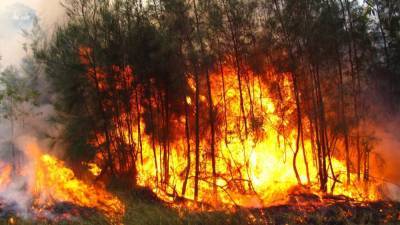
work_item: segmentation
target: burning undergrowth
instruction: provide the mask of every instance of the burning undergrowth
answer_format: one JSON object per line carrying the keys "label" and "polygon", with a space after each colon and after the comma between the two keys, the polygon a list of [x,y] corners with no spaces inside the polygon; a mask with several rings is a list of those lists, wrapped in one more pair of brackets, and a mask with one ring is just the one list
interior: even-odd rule
{"label": "burning undergrowth", "polygon": [[15,215],[22,218],[37,220],[48,220],[53,221],[74,220],[91,216],[94,214],[103,214],[112,223],[116,224],[120,222],[124,213],[124,206],[119,199],[108,192],[103,188],[80,180],[75,176],[73,171],[65,166],[63,162],[52,156],[43,152],[35,139],[27,137],[20,137],[14,150],[19,154],[18,159],[11,162],[1,161],[0,188],[0,217],[7,217],[11,215]]}

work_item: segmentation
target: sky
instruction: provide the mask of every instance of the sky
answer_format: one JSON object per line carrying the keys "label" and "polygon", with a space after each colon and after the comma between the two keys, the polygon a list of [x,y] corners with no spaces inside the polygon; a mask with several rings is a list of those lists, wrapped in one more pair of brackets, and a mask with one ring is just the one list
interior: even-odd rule
{"label": "sky", "polygon": [[32,25],[32,21],[34,17],[39,18],[39,21],[42,28],[46,30],[50,30],[63,21],[64,16],[62,7],[61,6],[59,0],[0,0],[0,54],[1,58],[0,63],[1,69],[11,64],[18,65],[25,54],[22,45],[28,41],[23,36],[22,30],[29,30]]}

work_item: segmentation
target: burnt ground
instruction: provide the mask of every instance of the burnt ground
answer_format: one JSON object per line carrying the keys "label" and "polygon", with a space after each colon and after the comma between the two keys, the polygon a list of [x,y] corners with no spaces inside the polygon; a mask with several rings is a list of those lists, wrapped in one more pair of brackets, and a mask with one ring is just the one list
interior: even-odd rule
{"label": "burnt ground", "polygon": [[[219,224],[240,225],[238,224],[259,225],[271,224],[274,225],[376,225],[381,224],[396,225],[400,225],[400,203],[386,201],[370,202],[355,202],[347,201],[324,203],[318,204],[307,202],[296,204],[291,203],[259,209],[239,209],[235,212],[229,215],[221,216],[227,220]],[[207,216],[206,223],[200,221],[188,223],[194,215],[190,215],[186,224],[213,224],[217,225],[219,223],[212,223],[213,216]],[[199,214],[193,217],[204,218],[204,212],[203,215]],[[218,213],[215,211],[214,216],[218,218]]]}
{"label": "burnt ground", "polygon": [[363,205],[356,205],[350,206],[342,203],[319,208],[312,211],[305,211],[300,207],[290,206],[284,205],[271,207],[263,209],[240,210],[233,214],[229,215],[221,213],[199,214],[186,217],[186,224],[216,224],[223,224],[238,225],[242,224],[255,225],[263,225],[267,224],[280,225],[376,225],[381,224],[396,225],[400,225],[399,211],[400,213],[400,205],[384,202],[377,202]]}
{"label": "burnt ground", "polygon": [[[237,225],[263,225],[267,224],[276,225],[373,225],[381,224],[400,225],[400,203],[387,201],[367,202],[358,202],[342,196],[327,196],[321,197],[317,195],[300,193],[290,195],[288,203],[264,208],[237,208],[233,210],[224,210],[223,208],[198,212],[189,211],[182,208],[178,209],[162,201],[149,191],[144,189],[117,193],[126,205],[126,213],[121,222],[126,225]],[[16,212],[15,205],[7,205],[0,202],[0,225],[7,224],[37,225],[42,224],[100,224],[110,224],[103,216],[94,209],[84,208],[65,202],[60,202],[42,212],[51,213],[53,218],[38,217],[25,219]]]}
{"label": "burnt ground", "polygon": [[313,224],[317,225],[322,224],[328,225],[367,224],[400,224],[400,203],[388,202],[383,201],[364,203],[357,203],[349,201],[345,202],[330,203],[327,205],[309,206],[311,205],[284,205],[271,207],[262,210],[261,214],[259,210],[255,210],[254,215],[262,214],[266,220],[272,224]]}
{"label": "burnt ground", "polygon": [[[73,224],[77,223],[82,224],[81,221],[90,221],[94,218],[101,224],[105,224],[107,223],[104,217],[95,209],[86,207],[82,207],[69,202],[57,202],[51,205],[46,205],[38,207],[33,203],[29,202],[27,206],[20,204],[17,202],[8,202],[3,200],[5,199],[0,199],[0,224]],[[93,224],[89,222],[88,224]]]}
{"label": "burnt ground", "polygon": [[341,224],[345,225],[350,224],[400,224],[400,202],[385,201],[363,202],[355,201],[344,196],[338,196],[326,195],[321,197],[315,194],[306,193],[297,193],[291,195],[287,204],[269,207],[262,210],[265,217],[271,224],[321,224],[332,225]]}

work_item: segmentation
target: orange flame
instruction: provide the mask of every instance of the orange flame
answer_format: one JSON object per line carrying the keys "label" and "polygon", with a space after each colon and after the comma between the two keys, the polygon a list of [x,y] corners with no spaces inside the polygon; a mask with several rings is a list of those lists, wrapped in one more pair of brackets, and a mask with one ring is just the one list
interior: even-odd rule
{"label": "orange flame", "polygon": [[40,197],[36,199],[36,205],[49,204],[49,200],[53,199],[56,201],[64,201],[73,203],[77,205],[97,209],[106,215],[109,219],[114,220],[120,219],[124,213],[124,205],[114,196],[102,189],[85,183],[76,178],[72,170],[64,166],[62,162],[47,154],[45,154],[40,157],[35,174],[35,183],[33,193]]}
{"label": "orange flame", "polygon": [[19,168],[13,172],[13,167],[9,164],[4,165],[0,175],[0,191],[5,191],[8,187],[13,188],[12,184],[14,176],[26,178],[26,193],[20,193],[32,198],[32,206],[30,207],[34,215],[42,217],[41,213],[52,207],[57,203],[64,202],[68,202],[78,206],[92,208],[97,210],[105,215],[112,224],[120,224],[125,211],[125,207],[121,201],[103,188],[90,184],[84,182],[75,177],[74,172],[65,166],[63,162],[48,154],[43,154],[39,146],[34,139],[29,138],[20,140],[20,148],[24,149],[25,154],[29,160]]}
{"label": "orange flame", "polygon": [[[312,191],[318,192],[318,167],[314,152],[315,148],[309,134],[305,138],[294,163],[294,154],[298,132],[290,119],[296,112],[296,106],[292,92],[293,88],[290,73],[277,74],[272,68],[262,75],[253,74],[249,69],[238,75],[236,70],[229,66],[224,66],[221,70],[210,75],[210,88],[213,105],[209,105],[206,88],[199,88],[199,101],[203,108],[212,107],[216,122],[215,153],[216,177],[212,178],[213,170],[211,163],[210,131],[207,127],[207,113],[200,115],[202,122],[200,146],[200,167],[198,200],[215,206],[221,203],[255,207],[268,205],[285,200],[291,189],[300,183],[308,185]],[[141,159],[135,161],[138,171],[138,184],[150,188],[161,198],[166,201],[173,201],[178,197],[194,200],[195,173],[194,154],[193,146],[189,154],[186,147],[195,145],[193,124],[195,96],[189,94],[183,98],[188,108],[187,116],[173,117],[171,126],[176,136],[168,142],[168,150],[164,150],[162,145],[146,134],[146,125],[142,116],[138,126],[128,127],[120,126],[126,143],[138,143],[140,137]],[[378,184],[359,182],[354,174],[350,175],[350,185],[346,185],[345,174],[347,169],[341,159],[332,154],[329,167],[336,179],[330,178],[327,185],[331,187],[331,194],[340,194],[359,200],[374,200],[379,198]],[[133,77],[133,70],[128,65],[123,69],[114,65],[112,69],[114,75],[106,75],[101,68],[88,68],[87,73],[90,79],[94,79],[99,90],[112,92],[123,87],[117,83],[117,87],[107,87],[107,82],[103,82],[107,76],[120,76],[125,80]],[[271,87],[264,82],[265,77],[280,84],[279,98],[269,91]],[[81,64],[89,65],[91,51],[85,48],[80,48]],[[188,75],[187,83],[193,94],[197,88],[192,75]],[[153,96],[146,100],[152,107],[157,108],[158,97]],[[114,121],[125,121],[128,116],[121,112],[121,118],[113,118]],[[101,134],[97,134],[98,146],[106,140]],[[304,133],[311,134],[310,128],[304,126]],[[297,168],[299,179],[295,177],[294,164]],[[98,163],[104,159],[100,153],[97,158]],[[144,113],[139,109],[135,111],[138,115]],[[193,161],[188,165],[189,156]],[[303,123],[307,125],[308,121],[304,119]],[[130,84],[132,80],[123,83]],[[215,194],[214,189],[216,184],[217,189]]]}
{"label": "orange flame", "polygon": [[[201,156],[201,168],[199,194],[199,200],[212,204],[222,203],[253,207],[258,206],[265,206],[286,200],[290,189],[298,184],[293,168],[293,152],[295,147],[297,131],[290,127],[290,120],[281,117],[276,108],[276,102],[268,91],[268,87],[253,74],[248,74],[248,78],[252,84],[247,90],[243,91],[244,107],[248,124],[252,131],[245,137],[241,112],[236,73],[232,68],[226,67],[222,70],[224,77],[219,73],[211,74],[211,81],[212,97],[214,100],[214,109],[221,115],[226,114],[226,124],[222,121],[217,136],[216,149],[217,196],[213,195],[211,162],[208,150],[210,143],[206,137],[201,140],[201,147],[208,153]],[[155,164],[151,138],[143,136],[142,144],[144,161],[143,165],[139,164],[139,184],[150,188],[166,201],[173,201],[176,195],[181,195],[180,191],[185,183],[185,175],[187,158],[184,138],[170,144],[171,150],[169,161],[170,183],[164,188],[160,186],[161,181],[157,179],[156,172],[162,170],[161,157],[157,157],[157,171]],[[359,200],[374,200],[380,198],[375,184],[369,184],[368,190],[363,186],[362,182],[358,183],[356,175],[351,173],[351,186],[345,185],[345,175],[338,176],[339,182],[335,184],[332,194],[340,194]],[[308,184],[305,162],[305,158],[309,163],[310,184],[311,189],[318,193],[318,170],[313,157],[311,140],[304,140],[304,157],[298,156],[296,160],[297,168],[302,184]],[[295,111],[288,74],[282,74],[284,98],[280,103],[285,103],[285,114],[289,115]],[[194,162],[190,167],[190,172],[186,191],[183,197],[194,200]],[[332,166],[335,174],[346,174],[346,165],[338,159],[332,158]],[[185,101],[191,106],[193,97],[187,96]],[[207,101],[204,93],[200,93],[200,101]],[[184,120],[177,121],[184,131]],[[191,155],[192,161],[196,157],[192,151]],[[330,180],[328,185],[332,186],[334,181]],[[190,139],[192,146],[194,146],[194,140]],[[286,130],[282,135],[282,127]],[[192,83],[192,90],[196,89]],[[223,118],[217,118],[220,122]],[[143,122],[141,127],[145,127]]]}

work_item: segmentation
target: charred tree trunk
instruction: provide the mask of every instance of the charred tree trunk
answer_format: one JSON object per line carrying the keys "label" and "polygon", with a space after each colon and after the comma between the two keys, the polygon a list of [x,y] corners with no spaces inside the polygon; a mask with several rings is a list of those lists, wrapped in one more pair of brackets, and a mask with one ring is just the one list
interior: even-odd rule
{"label": "charred tree trunk", "polygon": [[[157,151],[155,141],[156,136],[155,129],[155,122],[153,110],[152,102],[150,97],[148,99],[148,105],[150,113],[150,117],[151,131],[151,143],[153,152],[155,168],[156,176],[156,184],[158,187],[159,176],[159,172],[157,160]],[[150,96],[153,95],[150,92]]]}
{"label": "charred tree trunk", "polygon": [[182,196],[184,197],[186,193],[186,189],[187,183],[189,176],[190,172],[191,160],[190,138],[190,129],[189,118],[190,120],[189,113],[189,105],[186,99],[186,98],[184,99],[185,105],[185,133],[186,137],[187,153],[187,162],[185,174],[185,178],[182,187]]}
{"label": "charred tree trunk", "polygon": [[211,132],[211,142],[210,146],[211,150],[212,172],[213,182],[212,180],[213,190],[214,196],[217,196],[217,188],[216,181],[217,177],[216,170],[216,162],[215,143],[215,124],[213,104],[211,89],[210,79],[208,69],[206,72],[207,87],[208,91],[209,111],[209,121]]}
{"label": "charred tree trunk", "polygon": [[234,9],[228,8],[229,3],[225,0],[224,0],[228,22],[229,31],[231,40],[233,45],[234,55],[234,61],[237,78],[239,91],[240,103],[241,116],[243,120],[245,132],[245,136],[247,139],[248,131],[246,112],[244,106],[244,101],[241,75],[242,73],[241,58],[239,48],[239,44],[237,38],[238,34],[236,25],[232,15]]}
{"label": "charred tree trunk", "polygon": [[[194,201],[197,202],[198,200],[198,188],[200,168],[200,138],[199,129],[200,123],[199,125],[200,120],[199,116],[200,112],[200,108],[199,99],[200,95],[199,91],[200,85],[199,72],[197,68],[198,66],[198,62],[196,61],[194,66],[195,68],[195,136],[196,134],[195,141],[195,172],[194,197]],[[198,24],[198,14],[196,4],[196,0],[193,0],[194,12],[195,12],[196,22],[197,35],[199,35]]]}
{"label": "charred tree trunk", "polygon": [[300,100],[298,87],[297,78],[295,73],[293,70],[292,74],[293,84],[293,88],[295,96],[296,107],[297,117],[297,133],[295,150],[293,158],[293,167],[298,184],[300,185],[302,184],[300,176],[298,172],[296,161],[299,150],[300,138],[302,130],[302,119],[300,105]]}
{"label": "charred tree trunk", "polygon": [[200,163],[199,164],[200,156],[200,144],[199,123],[199,116],[200,112],[199,97],[199,86],[200,88],[199,76],[197,72],[195,72],[195,84],[196,88],[195,93],[195,168],[194,189],[194,201],[197,202],[198,198],[198,185],[199,181]]}
{"label": "charred tree trunk", "polygon": [[141,109],[139,99],[139,93],[136,87],[135,93],[136,91],[135,97],[136,95],[136,101],[137,119],[137,127],[138,137],[139,148],[141,164],[143,167],[143,153],[141,129]]}
{"label": "charred tree trunk", "polygon": [[220,69],[222,84],[222,91],[223,101],[224,119],[224,125],[225,130],[224,135],[225,145],[228,146],[228,124],[227,115],[226,100],[226,96],[225,79],[223,65],[221,59],[219,59]]}
{"label": "charred tree trunk", "polygon": [[349,186],[350,182],[350,167],[351,161],[350,156],[349,143],[348,124],[347,124],[345,103],[344,92],[344,87],[343,74],[341,58],[338,48],[336,43],[336,54],[339,77],[339,87],[340,109],[341,127],[343,134],[345,148],[346,168],[346,173],[347,183]]}
{"label": "charred tree trunk", "polygon": [[[209,71],[210,70],[206,67],[209,66],[205,64],[205,59],[206,55],[205,53],[205,49],[202,37],[200,35],[200,24],[197,6],[196,4],[196,0],[193,1],[193,2],[195,17],[197,35],[198,41],[200,45],[201,57],[201,67],[204,68],[206,77],[207,88],[208,106],[209,122],[211,133],[211,139],[210,148],[211,152],[212,172],[212,181],[213,193],[216,198],[217,194],[217,190],[216,181],[217,177],[216,172],[215,146],[215,128],[213,103],[211,85]],[[197,86],[196,89],[197,91]]]}

